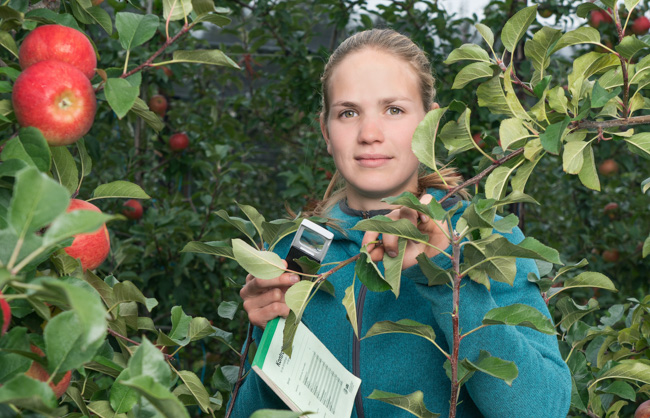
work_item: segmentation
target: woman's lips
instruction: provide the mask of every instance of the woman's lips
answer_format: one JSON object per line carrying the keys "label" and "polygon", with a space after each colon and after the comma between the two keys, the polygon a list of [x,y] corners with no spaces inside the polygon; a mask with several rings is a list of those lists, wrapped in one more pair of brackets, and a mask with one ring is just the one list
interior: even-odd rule
{"label": "woman's lips", "polygon": [[376,168],[388,163],[392,158],[388,156],[379,154],[361,154],[363,155],[356,156],[355,159],[360,166],[368,168]]}

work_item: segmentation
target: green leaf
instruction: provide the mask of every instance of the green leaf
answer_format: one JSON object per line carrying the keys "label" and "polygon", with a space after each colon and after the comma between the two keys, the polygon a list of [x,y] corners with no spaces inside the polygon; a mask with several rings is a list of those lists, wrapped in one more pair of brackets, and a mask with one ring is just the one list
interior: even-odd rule
{"label": "green leaf", "polygon": [[357,324],[357,314],[355,301],[354,290],[354,279],[353,282],[345,291],[342,303],[345,308],[349,321],[353,329],[354,333],[357,338],[359,337],[359,332]]}
{"label": "green leaf", "polygon": [[235,301],[223,301],[219,304],[217,314],[218,312],[219,317],[232,320],[238,308],[239,303]]}
{"label": "green leaf", "polygon": [[165,21],[169,20],[172,21],[179,20],[183,19],[191,13],[193,9],[191,0],[163,0],[163,16],[162,16]]}
{"label": "green leaf", "polygon": [[[225,16],[217,14],[203,14],[205,15],[198,16],[196,20],[194,20],[195,23],[208,22],[218,26],[223,27],[231,23],[231,19]],[[193,0],[193,3],[197,0]]]}
{"label": "green leaf", "polygon": [[[104,340],[104,333],[99,333],[102,327],[99,323],[104,322],[103,330],[105,330],[105,316],[91,318],[86,312],[80,315],[74,311],[67,311],[54,316],[47,324],[44,331],[44,337],[47,350],[46,353],[50,372],[56,370],[63,372],[80,367],[92,359]],[[95,307],[91,312],[98,312],[100,307],[103,311],[103,305],[97,305],[91,303],[86,305]]]}
{"label": "green leaf", "polygon": [[7,216],[8,223],[19,236],[34,232],[46,226],[67,208],[69,203],[69,196],[67,190],[45,174],[32,167],[28,167],[17,173],[14,187],[14,191]]}
{"label": "green leaf", "polygon": [[481,350],[478,360],[476,362],[472,362],[467,359],[463,359],[461,362],[465,369],[472,371],[479,371],[502,380],[511,387],[514,380],[518,375],[518,370],[514,362],[505,360],[491,356],[488,352]]}
{"label": "green leaf", "polygon": [[579,178],[583,185],[593,190],[600,191],[600,183],[598,175],[596,168],[594,156],[593,149],[591,145],[590,145],[584,149],[583,154],[583,162],[581,170],[578,174]]}
{"label": "green leaf", "polygon": [[543,79],[545,75],[544,72],[550,63],[550,57],[551,49],[561,36],[562,32],[559,30],[544,26],[538,31],[534,35],[532,39],[526,41],[524,49],[526,57],[532,61],[533,67],[536,70],[535,77],[530,81],[534,84]]}
{"label": "green leaf", "polygon": [[139,94],[139,87],[132,86],[130,82],[122,78],[109,78],[106,83],[105,88],[105,93],[107,101],[110,106],[117,115],[118,119],[122,119],[132,108]]}
{"label": "green leaf", "polygon": [[568,114],[568,100],[566,97],[564,89],[560,86],[557,86],[549,91],[548,96],[549,102],[549,106],[554,110],[562,114]]}
{"label": "green leaf", "polygon": [[578,174],[582,168],[584,160],[584,151],[590,144],[590,142],[578,141],[573,141],[565,144],[562,158],[563,162],[563,170],[570,174]]}
{"label": "green leaf", "polygon": [[100,185],[93,191],[93,197],[87,201],[104,198],[124,198],[147,199],[151,198],[141,187],[136,184],[125,181],[120,180]]}
{"label": "green leaf", "polygon": [[191,241],[185,245],[185,247],[179,252],[188,252],[208,254],[225,257],[229,258],[234,259],[234,255],[231,247],[227,243],[222,241],[206,242],[206,243],[195,241]]}
{"label": "green leaf", "polygon": [[487,107],[493,114],[502,114],[510,117],[514,116],[509,106],[500,80],[500,76],[497,75],[486,82],[482,83],[477,89],[478,105],[482,107]]}
{"label": "green leaf", "polygon": [[546,334],[553,335],[557,334],[551,320],[538,310],[528,305],[522,304],[514,304],[509,306],[494,308],[487,312],[484,317],[482,323],[485,325],[508,325],[521,326],[531,328]]}
{"label": "green leaf", "polygon": [[384,272],[385,280],[390,286],[397,299],[399,297],[401,280],[403,261],[407,240],[403,238],[398,238],[398,255],[395,257],[390,257],[385,251],[383,258],[385,273]]}
{"label": "green leaf", "polygon": [[511,180],[511,185],[514,193],[515,191],[523,193],[527,182],[535,167],[542,158],[544,154],[539,154],[536,158],[531,161],[527,160],[519,167],[516,173]]}
{"label": "green leaf", "polygon": [[517,149],[524,145],[523,141],[531,135],[520,119],[510,118],[502,121],[499,130],[499,137],[501,142],[501,146],[504,150],[511,149]]}
{"label": "green leaf", "polygon": [[590,299],[586,305],[577,305],[570,297],[564,297],[556,302],[556,308],[562,313],[562,318],[556,326],[562,325],[565,329],[569,329],[572,325],[585,315],[598,309],[599,303],[595,298]]}
{"label": "green leaf", "polygon": [[558,122],[548,126],[544,132],[540,134],[541,143],[544,149],[548,152],[555,155],[559,154],[562,138],[570,122],[570,117],[565,117],[564,121]]}
{"label": "green leaf", "polygon": [[225,66],[238,69],[241,69],[234,61],[219,50],[178,50],[173,52],[173,57],[171,61],[156,63],[156,65],[162,65],[185,62],[190,63],[206,64],[210,65]]}
{"label": "green leaf", "polygon": [[419,418],[436,418],[440,416],[440,414],[430,412],[425,406],[423,398],[423,394],[420,390],[407,395],[401,395],[374,389],[372,393],[368,397],[368,399],[378,400],[397,407],[407,411]]}
{"label": "green leaf", "polygon": [[380,215],[372,218],[359,221],[351,230],[366,231],[373,231],[405,238],[423,243],[428,243],[428,236],[420,232],[415,225],[406,219],[400,219],[396,221],[389,218],[386,216]]}
{"label": "green leaf", "polygon": [[513,167],[504,166],[504,165],[497,167],[488,177],[485,184],[485,194],[488,199],[500,199],[504,196],[509,178],[518,166],[516,163]]}
{"label": "green leaf", "polygon": [[244,213],[251,222],[257,231],[259,237],[263,237],[263,231],[264,233],[263,225],[265,222],[265,218],[259,213],[257,209],[252,206],[237,203],[238,206]]}
{"label": "green leaf", "polygon": [[443,62],[448,65],[454,63],[465,60],[474,61],[481,61],[489,64],[491,61],[488,54],[484,49],[479,46],[475,44],[462,44],[460,48],[455,49],[450,53],[448,58]]}
{"label": "green leaf", "polygon": [[623,37],[623,39],[614,49],[619,53],[625,58],[629,60],[637,53],[641,50],[650,46],[645,42],[637,38],[636,35],[631,35]]}
{"label": "green leaf", "polygon": [[[131,378],[130,380],[141,376],[145,376],[151,379],[155,382],[164,386],[170,386],[172,379],[172,373],[160,350],[145,338],[143,338],[141,343],[128,361],[128,368]],[[123,381],[122,383],[128,386],[132,386]]]}
{"label": "green leaf", "polygon": [[18,58],[18,48],[12,36],[8,32],[4,31],[0,31],[0,45],[10,52],[16,58]]}
{"label": "green leaf", "polygon": [[435,147],[436,137],[440,121],[447,108],[440,108],[429,111],[424,118],[419,124],[414,133],[411,146],[414,153],[421,163],[433,170],[437,170]]}
{"label": "green leaf", "polygon": [[452,89],[460,89],[464,87],[471,82],[477,79],[487,77],[493,77],[494,72],[490,63],[482,62],[475,62],[466,66],[459,71],[456,76],[452,85]]}
{"label": "green leaf", "polygon": [[18,353],[19,352],[30,352],[30,342],[27,333],[27,328],[21,327],[14,327],[0,339],[0,382],[6,382],[18,375],[27,371],[31,367],[32,360]]}
{"label": "green leaf", "polygon": [[16,159],[24,161],[30,166],[34,166],[41,171],[46,172],[50,170],[51,164],[51,154],[50,149],[45,139],[38,128],[29,127],[27,128],[21,128],[19,132],[19,136],[5,143],[4,149],[2,151],[1,158],[4,163],[12,159]]}
{"label": "green leaf", "polygon": [[132,111],[141,118],[153,129],[159,133],[165,126],[165,125],[159,116],[151,111],[149,109],[146,103],[141,99],[137,98],[132,108]]}
{"label": "green leaf", "polygon": [[114,382],[110,389],[109,399],[110,405],[114,412],[120,414],[130,411],[139,399],[138,393],[133,389],[122,384],[121,381],[130,379],[131,378],[129,369],[123,369]]}
{"label": "green leaf", "polygon": [[396,322],[390,321],[379,321],[374,324],[373,325],[362,339],[365,339],[377,335],[395,333],[412,334],[423,338],[435,344],[436,335],[432,327],[410,319],[402,319]]}
{"label": "green leaf", "polygon": [[491,48],[493,48],[494,40],[494,35],[491,29],[487,26],[483,24],[479,23],[478,22],[475,26],[477,30],[489,46]]}
{"label": "green leaf", "polygon": [[650,234],[645,240],[643,244],[642,253],[642,257],[644,258],[648,256],[649,253],[650,255]]}
{"label": "green leaf", "polygon": [[97,231],[100,227],[108,221],[115,218],[114,216],[94,211],[80,210],[62,214],[54,220],[43,236],[43,246],[49,247],[77,234]]}
{"label": "green leaf", "polygon": [[510,19],[505,24],[501,36],[502,43],[507,50],[512,53],[515,50],[518,43],[524,35],[530,25],[535,19],[536,15],[537,5],[524,8],[519,11]]}
{"label": "green leaf", "polygon": [[613,90],[614,91],[609,92],[599,85],[598,81],[596,81],[593,88],[591,98],[591,108],[598,108],[602,107],[606,104],[613,98],[617,96],[621,93],[622,89],[620,87]]}
{"label": "green leaf", "polygon": [[6,404],[8,403],[35,411],[39,411],[45,413],[51,412],[58,404],[53,392],[48,384],[31,378],[24,375],[19,375],[5,383],[0,388],[0,404]]}
{"label": "green leaf", "polygon": [[650,384],[650,364],[635,360],[622,360],[621,362],[602,374],[590,384],[592,386],[601,381],[607,379],[623,379],[635,381],[640,381],[647,384]]}
{"label": "green leaf", "polygon": [[255,227],[252,222],[243,219],[238,217],[233,217],[229,216],[225,210],[220,210],[214,213],[232,225],[247,236],[252,242],[254,242],[253,238],[255,235]]}
{"label": "green leaf", "polygon": [[195,12],[197,16],[202,16],[214,12],[215,8],[214,1],[212,0],[192,0],[192,5]]}
{"label": "green leaf", "polygon": [[587,43],[596,44],[600,44],[600,34],[598,30],[590,27],[580,27],[578,29],[565,33],[557,42],[551,53],[554,53],[566,47],[574,45]]}
{"label": "green leaf", "polygon": [[249,273],[255,277],[262,279],[273,279],[285,272],[283,260],[275,253],[268,251],[259,251],[240,239],[235,239],[232,241],[233,249],[233,253],[236,261]]}
{"label": "green leaf", "polygon": [[449,156],[474,148],[475,144],[472,138],[470,127],[470,119],[471,111],[468,107],[459,117],[457,121],[450,121],[444,125],[439,134],[439,136],[445,147],[449,152]]}
{"label": "green leaf", "polygon": [[630,151],[645,158],[650,158],[650,133],[646,132],[636,134],[629,138],[624,138],[628,145]]}
{"label": "green leaf", "polygon": [[597,5],[590,2],[586,2],[588,3],[583,3],[578,6],[576,10],[576,14],[580,17],[582,18],[586,18],[591,11],[598,10],[598,11],[602,10],[601,7],[597,6]]}
{"label": "green leaf", "polygon": [[374,292],[383,292],[391,289],[391,286],[385,280],[382,274],[378,269],[375,263],[371,259],[365,248],[361,250],[361,255],[355,264],[355,273],[362,283],[365,284],[368,289]]}
{"label": "green leaf", "polygon": [[[584,272],[574,277],[569,279],[568,279],[563,283],[563,287],[550,296],[554,296],[567,289],[576,288],[600,288],[615,292],[618,292],[613,282],[603,274],[596,272]],[[560,272],[558,272],[559,277]]]}
{"label": "green leaf", "polygon": [[[86,176],[91,173],[92,169],[92,160],[87,151],[85,146],[85,142],[83,138],[82,138],[75,143],[77,147],[79,153],[79,157],[82,169],[81,172],[82,177]],[[80,183],[81,185],[81,178]]]}
{"label": "green leaf", "polygon": [[167,388],[156,381],[150,375],[141,375],[122,382],[125,385],[134,388],[137,392],[148,400],[163,417],[176,418],[184,417],[189,418],[189,415],[186,409],[176,396],[173,395]]}
{"label": "green leaf", "polygon": [[60,184],[66,188],[71,196],[76,191],[79,181],[79,175],[77,167],[73,157],[66,147],[52,147],[51,149],[54,172],[56,175]]}
{"label": "green leaf", "polygon": [[92,401],[87,406],[88,410],[92,412],[98,416],[102,418],[125,418],[125,415],[116,415],[114,410],[111,407],[109,401]]}
{"label": "green leaf", "polygon": [[614,381],[608,386],[599,390],[605,393],[610,393],[625,399],[635,402],[636,400],[636,392],[634,388],[629,384],[623,381]]}
{"label": "green leaf", "polygon": [[392,205],[397,205],[406,207],[415,210],[428,216],[433,219],[440,220],[444,219],[447,213],[440,203],[433,198],[428,204],[424,204],[419,201],[419,199],[409,192],[404,192],[396,197],[388,197],[381,200]]}
{"label": "green leaf", "polygon": [[203,412],[208,413],[209,405],[210,407],[209,395],[207,391],[199,378],[192,371],[182,370],[177,372],[177,373],[181,379],[185,384],[191,393],[198,403],[199,406]]}
{"label": "green leaf", "polygon": [[150,14],[145,15],[126,12],[121,12],[116,14],[115,19],[115,26],[119,36],[120,43],[125,50],[130,50],[147,42],[154,36],[158,28],[159,20],[157,16]]}
{"label": "green leaf", "polygon": [[152,298],[146,298],[139,288],[129,281],[122,281],[124,282],[117,283],[112,287],[113,293],[114,303],[137,302],[143,305],[150,312],[158,303],[156,299]]}
{"label": "green leaf", "polygon": [[275,246],[281,239],[294,232],[298,229],[301,220],[292,220],[280,219],[269,222],[263,222],[262,229],[264,234],[263,239],[269,246],[269,250],[273,250]]}

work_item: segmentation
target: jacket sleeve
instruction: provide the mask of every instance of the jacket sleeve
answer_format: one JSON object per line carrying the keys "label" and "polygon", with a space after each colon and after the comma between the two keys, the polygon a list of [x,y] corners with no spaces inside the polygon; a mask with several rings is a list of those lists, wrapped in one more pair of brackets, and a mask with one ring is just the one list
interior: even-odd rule
{"label": "jacket sleeve", "polygon": [[[556,336],[544,334],[526,327],[499,325],[492,325],[481,329],[464,338],[460,344],[459,359],[477,360],[481,350],[487,351],[493,356],[514,362],[519,370],[511,388],[504,381],[477,371],[465,384],[472,399],[485,417],[566,417],[569,409],[571,396],[571,377],[567,366],[560,354]],[[550,318],[550,313],[536,285],[528,281],[527,277],[530,272],[538,275],[536,264],[531,259],[516,259],[517,272],[513,286],[491,280],[491,290],[467,278],[463,278],[460,293],[460,333],[465,333],[481,325],[484,315],[491,309],[518,303],[526,304],[535,308]],[[404,275],[421,285],[417,289],[428,300],[449,347],[453,347],[452,312],[452,289],[444,285],[428,287],[426,277],[416,265],[404,271]],[[524,239],[521,229],[515,228],[511,234],[503,235],[516,245]],[[446,269],[451,267],[451,260],[440,254],[431,259],[440,267]]]}
{"label": "jacket sleeve", "polygon": [[[245,368],[243,376],[245,376],[237,395],[231,416],[234,417],[248,417],[254,412],[260,409],[272,409],[287,410],[288,408],[284,403],[256,373],[251,368],[248,359],[245,363]],[[258,345],[263,332],[259,327],[254,327],[253,332],[253,343]],[[233,401],[231,399],[228,404]]]}

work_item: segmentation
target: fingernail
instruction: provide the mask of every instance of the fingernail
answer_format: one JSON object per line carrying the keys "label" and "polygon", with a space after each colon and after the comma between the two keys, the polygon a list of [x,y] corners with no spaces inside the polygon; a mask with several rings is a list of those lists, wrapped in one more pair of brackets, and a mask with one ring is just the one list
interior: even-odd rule
{"label": "fingernail", "polygon": [[393,251],[389,251],[388,253],[389,257],[393,258],[397,256],[397,253]]}
{"label": "fingernail", "polygon": [[290,279],[291,283],[297,283],[300,279],[298,275],[292,274],[291,276],[290,274]]}
{"label": "fingernail", "polygon": [[429,221],[429,217],[426,215],[421,215],[421,220],[422,222],[426,222]]}

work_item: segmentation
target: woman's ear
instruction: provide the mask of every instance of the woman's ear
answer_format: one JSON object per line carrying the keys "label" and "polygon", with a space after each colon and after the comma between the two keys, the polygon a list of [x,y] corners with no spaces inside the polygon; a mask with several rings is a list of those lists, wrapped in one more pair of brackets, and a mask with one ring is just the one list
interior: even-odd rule
{"label": "woman's ear", "polygon": [[431,105],[430,110],[432,110],[439,109],[440,107],[440,106],[437,102],[433,102]]}
{"label": "woman's ear", "polygon": [[329,137],[328,128],[326,122],[324,118],[324,114],[322,111],[319,118],[320,122],[320,126],[322,134],[327,146],[327,151],[331,156],[331,149]]}

